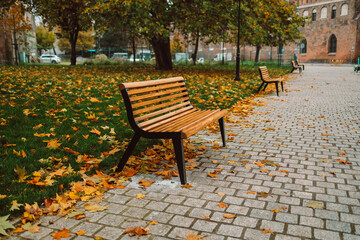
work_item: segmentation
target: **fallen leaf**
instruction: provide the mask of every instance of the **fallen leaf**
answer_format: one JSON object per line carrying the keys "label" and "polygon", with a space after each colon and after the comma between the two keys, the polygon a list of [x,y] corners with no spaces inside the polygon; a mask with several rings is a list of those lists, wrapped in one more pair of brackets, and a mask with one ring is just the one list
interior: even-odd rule
{"label": "fallen leaf", "polygon": [[63,230],[60,230],[56,233],[50,234],[54,237],[52,238],[55,239],[60,240],[62,238],[66,238],[71,236],[72,235],[68,233],[71,231],[65,228],[61,229]]}
{"label": "fallen leaf", "polygon": [[100,136],[101,134],[102,133],[98,130],[94,128],[90,131],[90,132]]}
{"label": "fallen leaf", "polygon": [[158,225],[158,222],[154,221],[153,221],[148,224],[150,225]]}
{"label": "fallen leaf", "polygon": [[17,164],[14,170],[14,171],[18,176],[19,180],[17,181],[22,182],[24,182],[27,177],[26,174],[27,172],[25,168],[26,167],[20,168]]}
{"label": "fallen leaf", "polygon": [[308,205],[307,203],[307,207],[315,209],[316,208],[324,208],[323,204],[321,202],[317,202],[313,201],[314,202],[310,202]]}
{"label": "fallen leaf", "polygon": [[80,236],[84,235],[86,232],[87,231],[80,230],[75,233],[79,236]]}
{"label": "fallen leaf", "polygon": [[222,192],[219,192],[218,195],[220,196],[224,196],[226,194]]}
{"label": "fallen leaf", "polygon": [[274,233],[275,232],[269,229],[264,228],[259,230],[263,231],[261,232],[264,233],[270,233],[272,236]]}
{"label": "fallen leaf", "polygon": [[142,194],[136,194],[136,199],[142,199],[146,197],[146,195]]}
{"label": "fallen leaf", "polygon": [[48,141],[46,140],[43,141],[46,142],[47,142],[47,146],[46,147],[50,149],[56,149],[62,144],[58,142],[60,141],[56,139],[53,139]]}
{"label": "fallen leaf", "polygon": [[272,209],[271,211],[275,213],[277,213],[281,211],[278,209]]}
{"label": "fallen leaf", "polygon": [[147,180],[140,180],[139,183],[139,185],[146,187],[150,187],[155,181]]}
{"label": "fallen leaf", "polygon": [[225,214],[224,215],[223,214],[224,218],[231,219],[231,218],[235,218],[237,216],[235,214],[231,215]]}
{"label": "fallen leaf", "polygon": [[226,204],[222,202],[221,202],[217,205],[221,208],[227,208],[230,207]]}
{"label": "fallen leaf", "polygon": [[202,240],[200,239],[206,240],[202,238],[204,238],[204,236],[199,235],[195,235],[192,231],[191,233],[186,234],[186,238],[187,236],[186,240]]}
{"label": "fallen leaf", "polygon": [[190,189],[192,187],[194,187],[188,183],[184,185],[181,185],[181,188],[185,188]]}
{"label": "fallen leaf", "polygon": [[18,203],[17,200],[13,200],[11,203],[12,205],[10,209],[10,211],[19,210],[21,209],[19,207],[23,206],[23,204]]}
{"label": "fallen leaf", "polygon": [[15,229],[15,227],[7,220],[10,215],[8,215],[0,217],[0,234],[5,235],[3,236],[8,236],[8,235],[5,230],[10,229]]}
{"label": "fallen leaf", "polygon": [[37,225],[40,223],[34,224],[33,225],[29,222],[25,224],[22,227],[23,229],[32,233],[40,232],[40,227]]}
{"label": "fallen leaf", "polygon": [[213,160],[212,163],[214,164],[218,164],[220,162],[217,160]]}
{"label": "fallen leaf", "polygon": [[345,151],[339,151],[337,152],[341,155],[346,155],[348,153]]}
{"label": "fallen leaf", "polygon": [[85,210],[89,211],[90,212],[95,212],[102,211],[106,209],[107,209],[108,206],[106,205],[107,206],[102,206],[94,204],[85,204],[84,207],[85,205]]}
{"label": "fallen leaf", "polygon": [[262,198],[266,198],[270,195],[268,193],[262,192],[258,192],[258,196]]}
{"label": "fallen leaf", "polygon": [[246,193],[249,194],[257,194],[257,192],[255,191],[250,191],[250,190]]}
{"label": "fallen leaf", "polygon": [[346,160],[341,159],[337,159],[336,161],[344,165],[348,164],[352,164],[352,163]]}
{"label": "fallen leaf", "polygon": [[284,210],[289,209],[285,206],[280,206],[281,211],[282,210]]}
{"label": "fallen leaf", "polygon": [[134,228],[129,228],[124,231],[123,234],[129,234],[129,236],[139,236],[147,235],[151,234],[147,232],[148,230],[149,229],[145,229],[142,227],[132,227]]}

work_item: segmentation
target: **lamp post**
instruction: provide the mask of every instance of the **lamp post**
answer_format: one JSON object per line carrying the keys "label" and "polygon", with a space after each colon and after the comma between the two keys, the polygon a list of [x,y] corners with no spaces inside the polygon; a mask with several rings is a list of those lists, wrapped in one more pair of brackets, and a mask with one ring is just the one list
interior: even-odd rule
{"label": "lamp post", "polygon": [[237,42],[237,46],[236,63],[236,76],[234,80],[236,81],[240,81],[241,80],[239,75],[240,71],[240,0],[238,0],[238,31]]}

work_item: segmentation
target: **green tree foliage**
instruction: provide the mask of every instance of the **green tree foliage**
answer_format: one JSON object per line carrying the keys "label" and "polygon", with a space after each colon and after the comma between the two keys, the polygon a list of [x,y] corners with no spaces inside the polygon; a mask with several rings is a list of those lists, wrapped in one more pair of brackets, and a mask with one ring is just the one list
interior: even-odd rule
{"label": "green tree foliage", "polygon": [[41,25],[36,28],[36,38],[38,46],[38,49],[42,49],[46,50],[50,49],[54,47],[53,45],[56,39],[56,36],[54,32],[50,30],[49,30],[43,25]]}
{"label": "green tree foliage", "polygon": [[32,10],[34,10],[37,15],[42,16],[45,23],[51,27],[57,26],[61,28],[62,33],[67,37],[71,46],[71,65],[76,65],[76,45],[78,37],[79,32],[89,30],[92,26],[92,21],[89,14],[88,14],[87,10],[91,5],[91,1],[85,0],[23,0],[27,1]]}

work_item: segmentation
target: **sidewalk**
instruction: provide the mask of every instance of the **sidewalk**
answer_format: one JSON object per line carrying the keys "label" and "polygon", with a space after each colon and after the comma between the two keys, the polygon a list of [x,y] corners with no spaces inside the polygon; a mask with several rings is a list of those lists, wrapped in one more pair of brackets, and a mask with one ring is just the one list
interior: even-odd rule
{"label": "sidewalk", "polygon": [[[192,139],[206,144],[207,150],[197,161],[199,168],[187,171],[189,183],[193,186],[189,189],[180,188],[179,178],[164,180],[154,174],[135,176],[125,189],[114,189],[107,192],[101,205],[108,207],[105,211],[92,213],[86,212],[86,218],[78,220],[48,216],[41,219],[41,231],[37,233],[26,232],[10,239],[52,239],[51,234],[65,228],[71,230],[71,237],[65,239],[93,239],[98,236],[104,239],[187,239],[187,234],[202,235],[206,240],[259,239],[279,240],[284,239],[342,239],[351,240],[360,239],[360,74],[354,73],[352,67],[342,66],[307,66],[302,74],[292,74],[289,82],[285,85],[286,93],[280,93],[280,97],[276,97],[276,93],[259,100],[269,103],[264,106],[256,108],[256,114],[235,123],[227,124],[226,129],[234,139],[224,148],[214,149],[211,140],[220,142],[220,134],[208,134],[205,130]],[[122,234],[126,228],[137,226],[148,228],[149,235],[131,237]],[[151,187],[143,189],[138,186],[139,179],[157,180]],[[209,177],[206,173],[220,170],[216,178]],[[80,229],[86,232],[83,236],[75,235]],[[135,197],[138,193],[146,195],[142,200]],[[159,224],[149,225],[153,221]]]}

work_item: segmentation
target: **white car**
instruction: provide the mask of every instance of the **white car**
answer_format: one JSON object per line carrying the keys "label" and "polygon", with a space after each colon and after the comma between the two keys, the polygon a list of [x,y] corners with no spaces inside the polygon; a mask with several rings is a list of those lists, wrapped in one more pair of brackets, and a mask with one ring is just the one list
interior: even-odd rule
{"label": "white car", "polygon": [[59,63],[61,62],[61,58],[55,55],[42,55],[38,58],[41,63],[55,63],[53,64]]}

